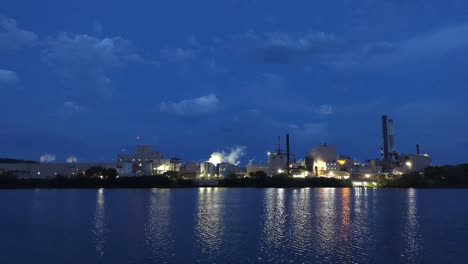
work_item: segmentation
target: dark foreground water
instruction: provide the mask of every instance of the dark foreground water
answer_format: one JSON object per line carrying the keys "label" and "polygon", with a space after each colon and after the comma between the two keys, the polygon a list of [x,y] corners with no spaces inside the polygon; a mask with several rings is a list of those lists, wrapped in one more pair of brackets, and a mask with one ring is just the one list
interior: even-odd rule
{"label": "dark foreground water", "polygon": [[359,189],[245,189],[201,188],[197,189],[97,190],[28,190],[0,191],[0,263],[209,263],[465,263],[468,259],[468,190]]}

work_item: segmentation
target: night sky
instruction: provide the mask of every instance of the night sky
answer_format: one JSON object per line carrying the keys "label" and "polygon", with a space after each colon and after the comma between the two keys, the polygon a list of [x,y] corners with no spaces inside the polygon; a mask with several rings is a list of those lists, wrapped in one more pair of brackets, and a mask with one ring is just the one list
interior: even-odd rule
{"label": "night sky", "polygon": [[206,161],[213,151],[226,151],[237,146],[245,146],[244,164],[251,160],[255,163],[266,162],[266,152],[275,149],[277,135],[290,133],[292,151],[301,159],[315,144],[326,143],[336,145],[340,154],[347,154],[361,161],[381,156],[381,114],[387,114],[395,121],[396,149],[402,152],[415,152],[415,144],[420,143],[422,152],[431,154],[435,164],[468,162],[468,105],[468,2],[463,0],[347,0],[311,1],[249,0],[205,0],[201,1],[161,0],[118,1],[1,0],[0,9],[0,156],[38,160],[41,155],[48,153],[56,156],[57,163],[75,155],[79,161],[113,161],[123,148],[133,152],[135,144],[151,144],[169,157],[178,156],[186,160]]}

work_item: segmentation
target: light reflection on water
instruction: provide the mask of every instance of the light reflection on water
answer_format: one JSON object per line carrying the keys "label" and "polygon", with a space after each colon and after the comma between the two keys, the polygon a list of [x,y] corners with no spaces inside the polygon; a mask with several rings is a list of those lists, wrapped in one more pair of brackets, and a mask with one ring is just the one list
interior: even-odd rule
{"label": "light reflection on water", "polygon": [[404,262],[409,263],[420,263],[420,250],[422,249],[421,238],[419,231],[419,227],[417,210],[416,191],[415,189],[409,189],[408,192],[408,201],[407,199],[408,206],[405,218],[406,220],[404,227],[404,233],[403,233],[405,241],[404,240],[405,247],[402,253],[402,257]]}
{"label": "light reflection on water", "polygon": [[297,189],[293,190],[292,197],[290,203],[291,211],[292,209],[291,216],[292,234],[290,242],[288,243],[292,250],[292,252],[298,260],[306,261],[306,257],[308,253],[311,249],[313,245],[313,235],[311,231],[312,226],[311,223],[311,213],[312,215],[310,196],[310,188],[305,188],[303,189]]}
{"label": "light reflection on water", "polygon": [[[70,219],[69,226],[84,228],[82,232],[74,232],[75,236],[84,235],[78,239],[70,238],[83,252],[81,260],[88,260],[87,263],[310,263],[421,263],[422,257],[426,260],[432,260],[431,255],[438,247],[425,251],[423,245],[436,242],[442,248],[439,252],[451,252],[454,243],[449,243],[427,231],[439,228],[441,224],[421,212],[431,210],[438,193],[433,194],[418,190],[389,190],[324,188],[318,189],[244,189],[201,188],[182,190],[139,190],[122,192],[118,190],[81,193],[91,203],[91,207],[70,205],[75,211],[58,210],[51,204],[60,193],[42,191],[31,196],[39,201],[31,201],[28,214],[34,217],[34,223],[49,223],[56,226],[55,219]],[[451,229],[451,224],[443,228],[457,245],[468,235],[466,229]],[[59,240],[61,236],[48,231],[56,229],[34,229],[37,237],[56,236],[50,239]],[[70,255],[71,263],[81,263],[71,255],[77,253],[65,247],[56,250]],[[78,219],[71,219],[71,214],[84,216],[91,221],[84,225],[77,224]],[[459,204],[459,209],[453,217],[457,219],[468,215]],[[37,242],[37,252],[48,251]],[[131,213],[142,217],[121,217]],[[70,199],[65,203],[77,203],[81,201]],[[137,197],[139,207],[131,203]],[[445,208],[439,204],[436,210],[441,211]],[[17,229],[13,236],[17,236],[22,229]],[[449,254],[444,259],[453,260]],[[134,211],[128,210],[130,203]],[[11,223],[5,222],[1,223],[6,226]],[[10,261],[0,263],[16,263]]]}
{"label": "light reflection on water", "polygon": [[264,208],[263,217],[261,221],[262,229],[259,251],[259,255],[258,259],[266,262],[277,261],[282,258],[282,248],[287,247],[286,234],[287,229],[286,224],[287,213],[285,210],[285,189],[275,189],[271,188],[265,190],[263,205]]}
{"label": "light reflection on water", "polygon": [[336,206],[336,194],[337,190],[334,188],[324,188],[317,190],[319,196],[316,196],[314,209],[316,210],[315,215],[315,225],[314,229],[317,234],[317,243],[315,252],[319,258],[324,260],[325,262],[329,262],[329,256],[333,255],[334,252],[336,252],[336,243],[339,242],[335,240],[334,237],[336,233],[338,212]]}
{"label": "light reflection on water", "polygon": [[96,252],[101,256],[105,255],[104,254],[104,247],[106,235],[105,212],[105,208],[104,189],[101,188],[97,191],[96,206],[94,218],[93,223],[94,221],[94,226],[92,232],[92,236]]}
{"label": "light reflection on water", "polygon": [[170,205],[171,191],[166,189],[153,189],[150,195],[148,207],[149,213],[147,222],[145,226],[145,230],[146,242],[152,254],[151,260],[160,263],[167,263],[168,259],[172,254],[174,243],[172,231],[170,225]]}
{"label": "light reflection on water", "polygon": [[196,244],[201,253],[211,259],[217,256],[219,248],[226,237],[224,237],[224,231],[226,227],[223,224],[223,215],[224,217],[223,207],[225,202],[224,199],[225,190],[221,188],[206,187],[208,188],[198,188],[198,197],[195,221],[195,230],[197,242]]}

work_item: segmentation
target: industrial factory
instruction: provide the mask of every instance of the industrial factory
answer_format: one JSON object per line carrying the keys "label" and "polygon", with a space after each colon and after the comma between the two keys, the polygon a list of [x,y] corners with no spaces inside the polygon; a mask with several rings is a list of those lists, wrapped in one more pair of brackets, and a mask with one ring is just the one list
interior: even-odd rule
{"label": "industrial factory", "polygon": [[82,163],[74,162],[64,163],[34,162],[0,163],[0,173],[9,172],[20,178],[52,178],[60,175],[71,177],[83,173],[91,167],[114,168],[120,177],[130,177],[164,175],[185,179],[191,179],[199,181],[214,181],[234,177],[238,178],[253,177],[257,172],[262,172],[269,176],[274,176],[280,174],[295,178],[318,177],[323,177],[341,179],[351,179],[357,183],[376,180],[389,175],[402,175],[406,173],[421,171],[432,164],[429,155],[420,153],[420,146],[416,144],[416,154],[399,153],[395,147],[394,121],[385,115],[382,118],[382,135],[381,158],[367,161],[363,163],[353,160],[350,156],[338,154],[335,145],[321,144],[314,147],[306,154],[302,160],[297,160],[296,155],[291,153],[289,133],[286,137],[286,151],[281,150],[281,137],[278,136],[276,150],[266,153],[266,164],[249,164],[245,167],[240,166],[239,158],[244,152],[244,147],[233,148],[230,153],[220,152],[213,153],[208,161],[201,162],[189,161],[184,162],[179,158],[165,158],[162,152],[153,150],[152,146],[137,146],[134,153],[123,152],[117,155],[117,163]]}

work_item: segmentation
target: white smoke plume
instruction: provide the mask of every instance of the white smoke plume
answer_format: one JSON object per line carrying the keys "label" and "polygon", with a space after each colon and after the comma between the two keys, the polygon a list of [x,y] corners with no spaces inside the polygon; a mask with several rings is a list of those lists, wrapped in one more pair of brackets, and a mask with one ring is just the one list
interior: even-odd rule
{"label": "white smoke plume", "polygon": [[43,163],[47,163],[52,162],[56,160],[56,156],[53,154],[44,154],[40,156],[40,162]]}
{"label": "white smoke plume", "polygon": [[78,162],[78,158],[74,156],[70,156],[72,157],[67,158],[66,162],[69,163],[77,163]]}
{"label": "white smoke plume", "polygon": [[216,165],[220,163],[227,163],[235,165],[239,165],[240,163],[239,159],[244,155],[245,155],[245,151],[246,147],[244,146],[235,146],[237,147],[231,149],[230,152],[220,151],[222,152],[216,152],[212,153],[208,162],[212,163],[212,164]]}

